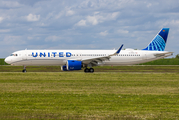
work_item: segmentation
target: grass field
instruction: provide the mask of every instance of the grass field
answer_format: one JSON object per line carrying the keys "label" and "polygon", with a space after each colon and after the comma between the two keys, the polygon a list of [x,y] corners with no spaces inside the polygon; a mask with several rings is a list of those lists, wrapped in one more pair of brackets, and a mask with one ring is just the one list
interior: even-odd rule
{"label": "grass field", "polygon": [[103,72],[91,74],[87,74],[80,72],[43,72],[22,73],[7,72],[3,73],[0,73],[0,119],[122,119],[134,120],[139,119],[173,119],[179,119],[179,73],[163,73],[133,72],[128,73],[112,72]]}

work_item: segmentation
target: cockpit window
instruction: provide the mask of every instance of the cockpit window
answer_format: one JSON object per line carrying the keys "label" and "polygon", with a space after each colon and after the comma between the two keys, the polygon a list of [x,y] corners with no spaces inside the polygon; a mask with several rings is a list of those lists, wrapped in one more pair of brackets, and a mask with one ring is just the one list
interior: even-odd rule
{"label": "cockpit window", "polygon": [[18,54],[12,54],[9,56],[18,56]]}

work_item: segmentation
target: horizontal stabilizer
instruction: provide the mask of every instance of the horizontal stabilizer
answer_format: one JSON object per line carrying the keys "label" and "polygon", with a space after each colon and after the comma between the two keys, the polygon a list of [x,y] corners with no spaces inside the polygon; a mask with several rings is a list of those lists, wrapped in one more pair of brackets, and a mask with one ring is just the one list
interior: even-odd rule
{"label": "horizontal stabilizer", "polygon": [[163,57],[161,58],[166,57],[173,55],[173,52],[168,52],[164,53],[158,53],[154,55],[157,57]]}

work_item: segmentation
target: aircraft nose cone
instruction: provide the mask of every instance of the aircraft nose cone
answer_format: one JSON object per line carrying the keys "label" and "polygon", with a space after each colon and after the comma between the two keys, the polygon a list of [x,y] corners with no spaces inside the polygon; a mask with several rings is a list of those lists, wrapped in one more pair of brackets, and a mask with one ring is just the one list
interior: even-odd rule
{"label": "aircraft nose cone", "polygon": [[8,56],[6,59],[5,57],[5,62],[9,64],[11,63],[11,60]]}

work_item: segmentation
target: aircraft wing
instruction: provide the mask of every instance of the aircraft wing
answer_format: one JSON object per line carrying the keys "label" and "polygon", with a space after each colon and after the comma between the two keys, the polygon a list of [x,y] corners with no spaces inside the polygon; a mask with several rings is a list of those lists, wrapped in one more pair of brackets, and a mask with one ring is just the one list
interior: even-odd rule
{"label": "aircraft wing", "polygon": [[106,60],[110,60],[111,56],[115,56],[115,55],[119,54],[123,46],[123,43],[120,48],[113,54],[106,56],[98,57],[90,58],[86,58],[81,60],[83,63],[84,64],[88,65],[86,64],[93,64],[91,65],[95,66],[100,62],[102,62]]}

